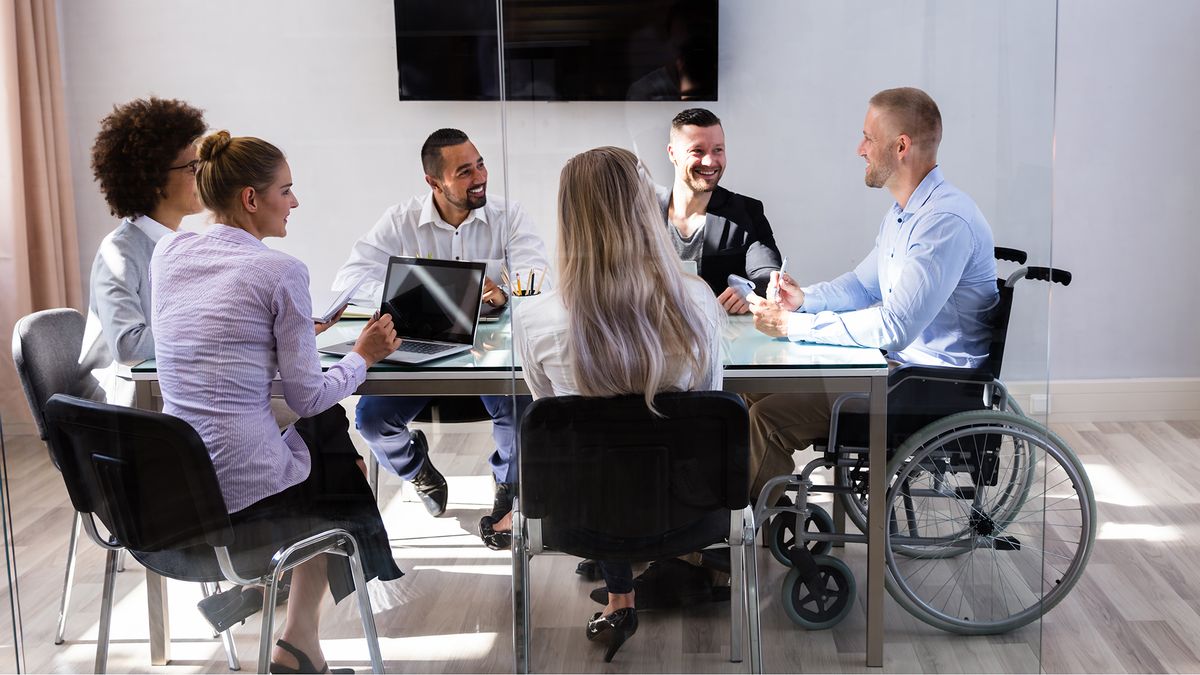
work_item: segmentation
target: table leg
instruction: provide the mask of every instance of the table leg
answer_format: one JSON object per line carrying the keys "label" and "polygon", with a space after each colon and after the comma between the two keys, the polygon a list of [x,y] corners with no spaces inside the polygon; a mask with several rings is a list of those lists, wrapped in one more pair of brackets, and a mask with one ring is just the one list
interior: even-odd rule
{"label": "table leg", "polygon": [[869,431],[870,435],[868,505],[867,615],[866,660],[868,667],[883,667],[883,626],[886,529],[884,516],[885,506],[885,491],[888,483],[886,473],[886,412],[887,376],[872,378],[869,408],[870,412]]}
{"label": "table leg", "polygon": [[134,389],[135,393],[134,406],[141,410],[152,411],[156,411],[156,407],[154,406],[152,382],[148,380],[134,380]]}
{"label": "table leg", "polygon": [[[167,586],[167,580],[159,575],[147,569],[146,574],[149,631],[151,656],[151,664],[156,666],[167,665],[170,660],[170,637]],[[152,382],[147,380],[137,380],[135,384],[135,407],[143,410],[154,411],[158,408],[154,405]]]}
{"label": "table leg", "polygon": [[170,636],[167,587],[167,580],[159,575],[147,569],[146,574],[151,663],[155,666],[167,665],[170,660]]}

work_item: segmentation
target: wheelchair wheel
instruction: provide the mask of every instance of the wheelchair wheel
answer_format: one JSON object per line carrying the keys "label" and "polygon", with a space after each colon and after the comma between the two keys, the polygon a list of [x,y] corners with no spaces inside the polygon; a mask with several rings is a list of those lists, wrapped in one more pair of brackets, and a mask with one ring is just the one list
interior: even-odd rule
{"label": "wheelchair wheel", "polygon": [[[788,553],[796,543],[795,524],[799,514],[789,513],[779,513],[771,520],[768,527],[767,540],[769,549],[776,560],[787,567],[792,565]],[[834,529],[833,519],[826,510],[819,505],[808,504],[809,514],[804,523],[804,532],[832,533]],[[815,555],[827,555],[832,548],[832,542],[824,541],[810,541],[807,545],[809,551]]]}
{"label": "wheelchair wheel", "polygon": [[[1006,477],[1013,489],[1001,491],[1001,498],[993,506],[997,512],[1019,510],[1028,491],[1029,480],[1036,468],[1036,456],[1020,443],[1015,441],[1000,450],[1003,454],[997,462],[1006,469]],[[852,487],[850,493],[840,493],[836,496],[842,503],[846,516],[860,532],[866,532],[867,522],[869,471],[864,460],[861,464],[853,467],[839,466],[835,468],[835,485]],[[1007,395],[1005,404],[1007,412],[1024,418],[1025,414],[1017,402],[1011,395]],[[904,556],[907,550],[901,546],[896,551]],[[895,461],[894,457],[889,463],[889,470]],[[1000,519],[1004,519],[1005,513],[999,513]],[[913,436],[922,435],[923,429]],[[889,476],[894,475],[894,471],[889,471]],[[954,555],[952,550],[945,555]],[[987,409],[979,413],[989,413]]]}
{"label": "wheelchair wheel", "polygon": [[1055,606],[1067,594],[1082,574],[1094,543],[1096,504],[1085,470],[1070,448],[1052,432],[1030,419],[1010,413],[984,410],[956,414],[928,425],[901,446],[892,462],[893,475],[885,504],[888,527],[887,589],[907,611],[932,626],[960,634],[994,634],[1010,631],[1034,621]]}
{"label": "wheelchair wheel", "polygon": [[782,587],[785,612],[792,621],[807,630],[819,630],[829,628],[841,622],[853,606],[856,593],[856,583],[853,573],[841,559],[825,555],[816,555],[813,560],[818,566],[819,587],[815,592],[802,582],[799,571],[792,568],[785,578]]}

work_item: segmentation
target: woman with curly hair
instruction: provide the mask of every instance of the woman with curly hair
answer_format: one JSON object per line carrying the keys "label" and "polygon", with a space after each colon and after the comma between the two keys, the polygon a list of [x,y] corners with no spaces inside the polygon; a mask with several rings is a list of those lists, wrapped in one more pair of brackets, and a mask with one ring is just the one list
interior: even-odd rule
{"label": "woman with curly hair", "polygon": [[133,403],[133,384],[116,377],[117,363],[131,365],[155,356],[153,333],[150,326],[151,300],[149,265],[155,245],[164,235],[177,230],[184,217],[202,211],[196,187],[197,150],[195,144],[207,128],[202,111],[182,101],[150,97],[115,106],[113,112],[104,118],[92,150],[92,169],[112,214],[123,221],[101,241],[91,270],[88,324],[84,342],[86,363],[92,366],[109,402],[126,405]]}

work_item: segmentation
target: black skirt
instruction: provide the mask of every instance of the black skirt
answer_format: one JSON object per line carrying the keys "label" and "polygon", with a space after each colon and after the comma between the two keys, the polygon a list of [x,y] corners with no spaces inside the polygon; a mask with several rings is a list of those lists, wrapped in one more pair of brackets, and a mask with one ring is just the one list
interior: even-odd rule
{"label": "black skirt", "polygon": [[[354,536],[366,579],[394,580],[404,576],[392,557],[390,543],[373,495],[358,463],[359,457],[348,434],[348,421],[344,408],[339,404],[312,417],[300,419],[294,426],[310,451],[311,472],[304,481],[229,515],[235,539],[229,550],[235,569],[241,577],[256,578],[269,572],[271,557],[282,547],[326,530],[340,528]],[[223,579],[211,547],[190,546],[182,549],[154,552],[132,552],[136,559],[171,578],[196,581],[210,581]],[[331,593],[337,602],[353,591],[353,580],[348,557],[327,555],[327,571]]]}
{"label": "black skirt", "polygon": [[[373,494],[358,462],[360,458],[348,434],[349,425],[345,410],[340,404],[312,417],[299,419],[294,426],[310,450],[311,470],[306,480],[230,515],[236,540],[231,549],[235,565],[239,559],[268,560],[280,547],[315,533],[334,528],[346,529],[356,539],[366,579],[394,580],[404,576],[392,557],[390,543]],[[354,590],[348,557],[327,556],[330,591],[337,602]]]}

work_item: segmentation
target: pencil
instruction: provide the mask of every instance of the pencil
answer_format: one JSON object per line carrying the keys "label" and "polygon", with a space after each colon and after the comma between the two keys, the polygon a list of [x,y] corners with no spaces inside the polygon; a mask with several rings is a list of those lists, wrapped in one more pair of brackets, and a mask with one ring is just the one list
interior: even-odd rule
{"label": "pencil", "polygon": [[543,276],[539,281],[535,292],[540,294],[540,290],[545,278],[545,267],[541,271]]}
{"label": "pencil", "polygon": [[517,295],[523,295],[522,286],[521,288],[520,276],[518,272],[515,279],[516,283]]}
{"label": "pencil", "polygon": [[534,291],[534,280],[536,275],[535,271],[531,270],[529,274],[529,287],[531,295]]}

